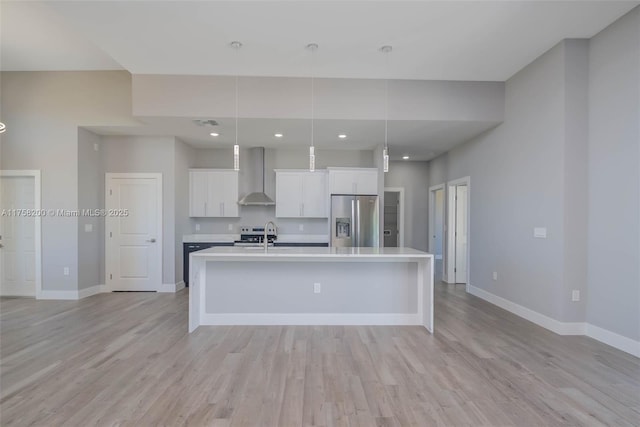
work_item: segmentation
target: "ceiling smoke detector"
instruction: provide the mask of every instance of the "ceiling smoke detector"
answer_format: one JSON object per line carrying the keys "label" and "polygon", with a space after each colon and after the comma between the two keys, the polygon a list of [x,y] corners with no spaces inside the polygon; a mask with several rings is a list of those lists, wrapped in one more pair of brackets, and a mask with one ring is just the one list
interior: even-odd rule
{"label": "ceiling smoke detector", "polygon": [[194,119],[193,122],[195,124],[198,126],[218,126],[218,122],[216,120],[210,119]]}

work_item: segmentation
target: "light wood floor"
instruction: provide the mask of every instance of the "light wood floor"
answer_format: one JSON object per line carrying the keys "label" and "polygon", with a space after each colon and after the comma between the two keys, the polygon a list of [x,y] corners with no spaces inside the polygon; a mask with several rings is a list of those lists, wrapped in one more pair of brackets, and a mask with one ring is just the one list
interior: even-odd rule
{"label": "light wood floor", "polygon": [[263,426],[337,425],[350,426],[449,426],[640,425],[640,360],[585,337],[560,337],[465,293],[463,286],[436,286],[436,333],[432,336],[420,327],[202,327],[192,335],[187,334],[187,293],[169,294],[122,293],[97,295],[77,302],[1,299],[0,426],[25,425],[56,426],[126,425]]}

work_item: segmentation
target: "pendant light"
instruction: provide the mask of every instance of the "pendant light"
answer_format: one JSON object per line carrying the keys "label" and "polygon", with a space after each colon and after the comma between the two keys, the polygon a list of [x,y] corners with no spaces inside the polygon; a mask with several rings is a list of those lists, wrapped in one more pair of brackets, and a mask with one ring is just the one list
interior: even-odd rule
{"label": "pendant light", "polygon": [[315,78],[314,69],[314,65],[315,53],[318,49],[318,45],[314,43],[311,43],[306,46],[307,49],[311,51],[311,143],[309,149],[309,170],[314,173],[315,169],[315,158],[314,135],[314,101],[315,91],[314,82]]}
{"label": "pendant light", "polygon": [[383,170],[385,173],[389,171],[388,131],[388,103],[389,63],[388,58],[393,48],[389,45],[385,45],[380,48],[380,51],[385,54],[386,60],[387,58],[386,65],[385,92],[385,132],[384,137],[383,160]]}
{"label": "pendant light", "polygon": [[[239,156],[240,158],[238,139],[238,72],[236,68],[235,83],[235,143],[233,149],[233,169],[237,172],[239,169]],[[238,41],[234,41],[229,44],[237,53],[242,46],[242,43]],[[238,63],[236,54],[236,64]]]}

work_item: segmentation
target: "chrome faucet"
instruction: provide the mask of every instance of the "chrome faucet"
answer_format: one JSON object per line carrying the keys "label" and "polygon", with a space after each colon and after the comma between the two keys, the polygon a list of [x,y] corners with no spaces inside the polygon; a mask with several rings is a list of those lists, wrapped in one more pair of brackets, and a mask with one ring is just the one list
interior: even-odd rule
{"label": "chrome faucet", "polygon": [[264,229],[264,234],[263,241],[265,253],[268,249],[268,231],[269,225],[272,225],[273,227],[274,234],[278,233],[277,232],[277,228],[274,222],[273,221],[269,221],[265,224]]}

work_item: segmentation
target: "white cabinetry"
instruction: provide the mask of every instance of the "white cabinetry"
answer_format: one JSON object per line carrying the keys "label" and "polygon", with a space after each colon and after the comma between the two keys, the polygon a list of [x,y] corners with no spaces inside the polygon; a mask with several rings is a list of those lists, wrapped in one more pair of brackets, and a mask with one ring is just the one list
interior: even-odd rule
{"label": "white cabinetry", "polygon": [[197,169],[190,169],[190,202],[189,217],[239,217],[238,198],[238,172],[233,170]]}
{"label": "white cabinetry", "polygon": [[315,171],[315,172],[291,170],[276,170],[276,217],[283,218],[328,218],[328,210],[327,175],[326,171]]}
{"label": "white cabinetry", "polygon": [[375,195],[378,195],[378,170],[374,168],[329,168],[329,194]]}

